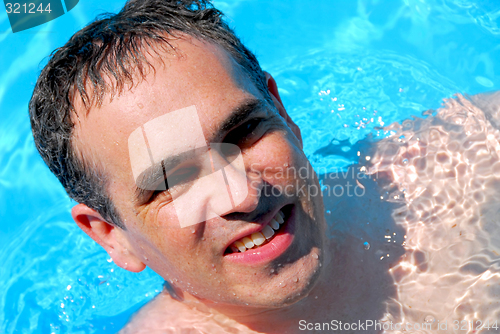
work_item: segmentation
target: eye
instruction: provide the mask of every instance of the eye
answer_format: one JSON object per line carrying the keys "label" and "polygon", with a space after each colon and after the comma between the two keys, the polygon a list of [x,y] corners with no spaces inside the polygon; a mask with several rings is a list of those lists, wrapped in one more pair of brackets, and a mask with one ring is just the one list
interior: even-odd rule
{"label": "eye", "polygon": [[168,175],[166,179],[159,183],[156,190],[152,191],[150,199],[151,200],[155,199],[159,194],[170,191],[177,186],[180,186],[185,183],[193,179],[197,176],[199,172],[199,168],[195,166],[187,167],[180,168],[170,175]]}
{"label": "eye", "polygon": [[224,142],[234,144],[239,146],[243,146],[248,145],[250,141],[256,137],[258,133],[258,129],[263,120],[262,118],[257,118],[259,119],[254,119],[250,120],[239,126],[233,130],[225,137]]}
{"label": "eye", "polygon": [[178,185],[189,181],[197,175],[199,170],[198,167],[192,166],[188,167],[183,167],[178,169],[173,173],[171,175],[167,176],[167,187],[170,189]]}

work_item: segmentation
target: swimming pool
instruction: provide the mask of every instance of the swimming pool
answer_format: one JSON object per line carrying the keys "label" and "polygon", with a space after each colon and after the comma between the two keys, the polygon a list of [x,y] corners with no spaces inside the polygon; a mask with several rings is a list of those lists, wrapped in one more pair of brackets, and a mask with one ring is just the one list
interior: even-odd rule
{"label": "swimming pool", "polygon": [[[334,140],[348,140],[351,145],[368,135],[385,136],[378,128],[440,106],[442,98],[452,96],[455,92],[474,93],[500,89],[499,71],[500,47],[500,6],[493,1],[440,0],[370,1],[316,1],[313,5],[298,1],[217,1],[216,5],[226,13],[245,43],[257,54],[263,68],[275,75],[285,105],[303,131],[306,153],[316,168],[343,167],[355,161],[357,157],[349,154],[323,156],[314,153]],[[81,1],[71,12],[45,25],[12,35],[5,13],[0,16],[2,52],[0,90],[1,133],[0,144],[0,208],[2,220],[0,227],[0,252],[3,265],[0,274],[0,333],[114,333],[125,323],[131,314],[161,290],[162,280],[150,270],[137,274],[131,274],[115,266],[106,254],[74,225],[69,214],[71,203],[56,180],[43,164],[34,147],[30,132],[26,106],[41,63],[54,48],[63,44],[72,33],[103,11],[118,11],[122,2]]]}

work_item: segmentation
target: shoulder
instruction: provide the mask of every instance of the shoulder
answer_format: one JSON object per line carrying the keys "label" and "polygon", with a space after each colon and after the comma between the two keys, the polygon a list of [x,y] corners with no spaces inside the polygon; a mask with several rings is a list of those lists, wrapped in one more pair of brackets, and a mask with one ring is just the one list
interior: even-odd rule
{"label": "shoulder", "polygon": [[477,130],[479,125],[482,131],[488,130],[487,128],[491,126],[490,132],[499,129],[500,119],[500,91],[485,93],[470,96],[466,95],[456,94],[454,98],[445,99],[442,108],[438,109],[437,117],[446,121],[463,126],[467,132]]}
{"label": "shoulder", "polygon": [[198,334],[204,332],[186,326],[185,322],[189,320],[186,317],[192,318],[193,310],[182,303],[171,298],[168,293],[162,292],[137,312],[119,333],[122,334],[135,334],[146,333],[150,334],[159,333],[175,333]]}
{"label": "shoulder", "polygon": [[500,91],[494,91],[496,92],[483,93],[471,96],[470,99],[475,105],[483,110],[490,115],[500,121]]}
{"label": "shoulder", "polygon": [[217,313],[212,313],[205,305],[200,302],[195,300],[181,301],[172,298],[166,290],[165,290],[140,309],[131,319],[127,325],[118,334],[169,334],[173,333],[190,334],[209,334],[218,333],[222,334],[237,333],[245,334],[250,333],[255,333],[244,326]]}
{"label": "shoulder", "polygon": [[491,124],[495,129],[500,129],[500,90],[495,92],[485,93],[474,95],[469,97],[470,101],[478,108],[484,112],[485,116]]}

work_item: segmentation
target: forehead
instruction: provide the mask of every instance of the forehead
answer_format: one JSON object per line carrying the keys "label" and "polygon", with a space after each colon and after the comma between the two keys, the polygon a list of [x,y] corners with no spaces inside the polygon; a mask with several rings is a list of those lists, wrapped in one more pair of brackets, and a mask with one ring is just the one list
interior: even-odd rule
{"label": "forehead", "polygon": [[[211,131],[216,129],[226,116],[240,101],[253,96],[261,99],[261,95],[253,83],[231,56],[220,47],[191,38],[172,40],[173,51],[166,52],[158,51],[162,59],[148,55],[147,57],[154,69],[148,73],[144,79],[138,79],[133,87],[112,98],[107,95],[101,107],[92,108],[86,116],[79,115],[75,125],[75,145],[85,158],[95,160],[104,165],[105,170],[128,163],[128,159],[127,140],[130,134],[139,127],[151,120],[171,112],[191,106],[196,106],[206,139],[211,136]],[[77,114],[80,109],[76,103]]]}

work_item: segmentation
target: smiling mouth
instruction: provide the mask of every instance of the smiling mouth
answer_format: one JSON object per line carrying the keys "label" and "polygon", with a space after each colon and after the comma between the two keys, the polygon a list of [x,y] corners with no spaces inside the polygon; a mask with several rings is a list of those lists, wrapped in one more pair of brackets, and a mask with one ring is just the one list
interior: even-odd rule
{"label": "smiling mouth", "polygon": [[285,222],[285,215],[281,209],[261,231],[250,234],[232,243],[225,251],[224,255],[235,253],[242,253],[250,249],[256,249],[261,247],[267,244],[273,240],[278,233],[284,230]]}

